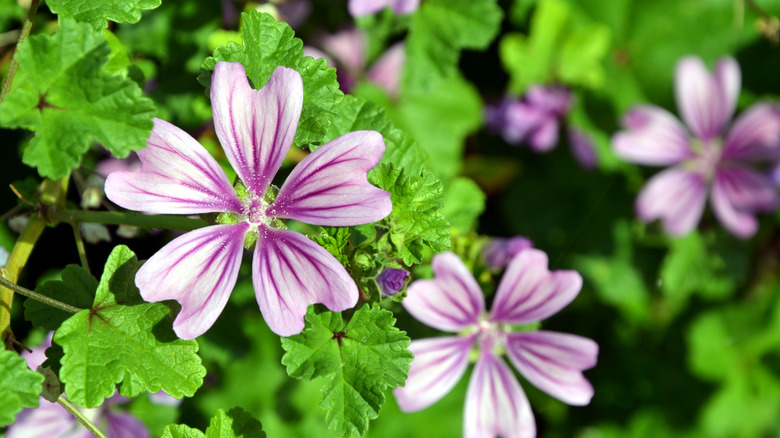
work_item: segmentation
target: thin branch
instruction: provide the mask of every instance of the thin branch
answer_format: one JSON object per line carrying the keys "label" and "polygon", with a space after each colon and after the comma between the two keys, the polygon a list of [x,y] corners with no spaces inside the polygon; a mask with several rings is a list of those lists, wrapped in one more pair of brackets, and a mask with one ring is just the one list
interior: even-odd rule
{"label": "thin branch", "polygon": [[83,239],[78,224],[72,222],[72,226],[77,250],[82,267],[90,274],[89,264],[86,255],[86,251]]}
{"label": "thin branch", "polygon": [[106,438],[105,434],[104,434],[82,413],[72,404],[63,397],[61,396],[57,399],[57,403],[59,404],[70,413],[86,428],[97,438]]}
{"label": "thin branch", "polygon": [[85,309],[78,308],[51,298],[20,286],[13,282],[8,280],[4,276],[0,276],[0,285],[12,290],[19,294],[38,301],[42,302],[51,306],[70,313],[76,313]]}
{"label": "thin branch", "polygon": [[[29,8],[28,13],[19,36],[15,50],[15,53],[19,45],[20,45],[30,33],[40,0],[32,0]],[[18,63],[15,56],[14,56],[11,61],[3,88],[0,94],[0,102],[2,102],[10,90],[18,67]]]}

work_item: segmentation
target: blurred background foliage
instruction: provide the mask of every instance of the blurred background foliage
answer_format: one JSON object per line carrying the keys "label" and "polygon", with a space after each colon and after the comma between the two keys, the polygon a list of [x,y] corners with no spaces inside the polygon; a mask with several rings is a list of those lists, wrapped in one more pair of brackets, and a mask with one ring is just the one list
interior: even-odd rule
{"label": "blurred background foliage", "polygon": [[[599,364],[585,374],[595,386],[595,397],[587,407],[569,407],[524,382],[542,436],[596,438],[625,437],[776,437],[780,428],[780,232],[777,215],[761,217],[760,232],[745,242],[726,233],[707,211],[697,231],[684,238],[666,238],[658,224],[642,225],[632,215],[636,193],[652,171],[618,161],[608,144],[627,108],[643,101],[675,111],[673,84],[674,63],[683,55],[698,55],[711,65],[721,56],[734,56],[741,66],[743,82],[739,110],[762,98],[777,101],[780,96],[780,51],[778,47],[780,0],[555,0],[477,1],[423,0],[420,10],[411,17],[396,17],[389,10],[357,21],[368,37],[367,66],[393,42],[406,40],[408,58],[399,95],[395,97],[359,78],[351,92],[383,106],[395,124],[409,133],[429,155],[433,172],[445,183],[445,210],[452,224],[454,248],[467,248],[477,234],[489,236],[525,235],[549,254],[552,269],[577,269],[586,281],[576,302],[544,324],[545,328],[591,337],[600,344]],[[204,430],[215,409],[240,406],[259,418],[270,437],[325,437],[320,383],[294,380],[286,375],[278,337],[269,331],[256,308],[247,265],[236,290],[218,324],[199,340],[208,371],[207,384],[179,408],[154,406],[143,397],[128,406],[158,437],[164,425],[176,420]],[[167,0],[135,24],[111,24],[105,32],[116,60],[156,103],[156,115],[190,131],[218,157],[221,153],[212,127],[209,100],[197,79],[204,58],[228,41],[239,41],[240,12],[269,4],[228,0],[206,2]],[[567,122],[585,131],[595,143],[599,166],[591,172],[581,169],[563,146],[539,156],[527,148],[514,148],[484,129],[484,106],[508,93],[518,95],[536,83],[571,86],[577,99]],[[414,414],[401,414],[391,395],[367,435],[373,437],[424,437],[461,435],[466,378],[449,394],[431,408]],[[25,277],[38,284],[54,274],[49,270],[79,261],[68,230],[51,230],[31,259]],[[324,34],[354,25],[343,1],[311,0],[309,17],[293,27],[305,44],[317,46]],[[6,72],[26,5],[21,0],[0,0],[0,67]],[[165,240],[163,235],[145,235],[143,241],[115,237],[113,243],[129,244],[141,259],[149,258]],[[406,315],[397,302],[387,304],[412,339],[436,334]],[[2,186],[38,175],[11,158],[3,164]],[[27,132],[2,130],[6,151],[22,148],[28,138]],[[42,6],[34,24],[35,33],[53,32],[56,18]],[[90,246],[90,258],[104,260],[112,245],[104,242]],[[10,249],[16,236],[1,224],[0,244]],[[102,156],[94,151],[81,162],[87,169]],[[18,335],[28,331],[15,304]],[[15,205],[14,194],[2,191],[3,206]],[[472,15],[440,15],[448,8],[470,11]]]}

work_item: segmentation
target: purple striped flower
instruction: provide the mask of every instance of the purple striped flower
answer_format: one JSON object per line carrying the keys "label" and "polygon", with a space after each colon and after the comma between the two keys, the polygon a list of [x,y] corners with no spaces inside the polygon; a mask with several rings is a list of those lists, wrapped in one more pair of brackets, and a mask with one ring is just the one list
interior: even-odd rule
{"label": "purple striped flower", "polygon": [[676,236],[686,235],[696,227],[703,213],[708,193],[714,214],[727,230],[739,238],[748,238],[756,233],[758,226],[755,214],[759,212],[772,212],[778,205],[778,197],[770,177],[752,167],[755,163],[777,157],[780,141],[780,107],[768,102],[755,103],[730,124],[740,92],[741,74],[739,66],[733,58],[723,58],[717,63],[714,74],[710,74],[700,58],[686,56],[677,63],[675,75],[675,98],[684,124],[663,108],[651,105],[637,105],[623,117],[624,130],[615,134],[611,142],[617,155],[629,162],[654,166],[672,166],[651,178],[639,194],[635,206],[637,216],[647,223],[660,218],[667,233]]}
{"label": "purple striped flower", "polygon": [[418,9],[421,0],[349,0],[348,7],[349,13],[354,17],[372,14],[380,11],[386,8],[391,8],[395,14],[410,14],[414,12]]}
{"label": "purple striped flower", "polygon": [[451,390],[462,377],[469,363],[472,349],[476,346],[480,352],[469,382],[464,413],[464,438],[491,438],[497,436],[512,438],[535,436],[535,424],[528,400],[510,368],[500,356],[505,351],[514,367],[534,385],[551,395],[571,405],[587,405],[592,397],[594,390],[581,371],[595,366],[599,346],[593,341],[579,336],[542,330],[513,332],[510,326],[534,324],[556,313],[572,301],[579,292],[583,280],[575,271],[548,271],[546,253],[535,249],[526,249],[518,254],[510,263],[500,283],[490,312],[485,315],[485,301],[476,281],[461,260],[452,253],[438,254],[433,261],[434,279],[414,281],[407,289],[408,296],[402,303],[408,312],[426,325],[460,335],[411,341],[410,349],[415,355],[405,387],[396,388],[394,393],[401,409],[406,412],[421,410],[435,403]]}
{"label": "purple striped flower", "polygon": [[[78,422],[74,416],[57,403],[50,402],[40,396],[38,408],[26,408],[18,415],[15,423],[10,425],[6,433],[7,438],[92,438],[92,434]],[[129,400],[117,394],[105,401],[103,405],[95,409],[79,409],[93,424],[106,433],[107,438],[149,438],[149,433],[144,425],[132,415],[112,409],[111,407],[125,403]],[[32,369],[36,369],[46,360],[45,351],[51,344],[53,332],[50,332],[41,346],[32,348],[30,352],[24,352],[20,355],[28,362],[28,366]]]}
{"label": "purple striped flower", "polygon": [[211,96],[216,133],[241,182],[234,189],[213,157],[195,140],[182,130],[157,118],[146,148],[138,152],[142,168],[136,172],[113,172],[106,181],[106,196],[124,208],[154,214],[177,214],[222,213],[216,224],[187,233],[173,240],[148,260],[138,272],[135,282],[146,301],[176,300],[183,306],[173,325],[178,336],[185,339],[196,338],[211,327],[225,306],[236,281],[245,246],[256,240],[252,269],[257,302],[269,327],[279,335],[288,336],[302,331],[307,305],[320,302],[335,312],[353,307],[359,297],[357,287],[343,266],[326,250],[301,234],[286,229],[280,219],[292,219],[316,225],[349,226],[374,222],[387,216],[392,210],[389,193],[373,186],[367,181],[366,173],[378,163],[385,149],[382,135],[373,131],[359,131],[346,134],[322,146],[300,162],[274,197],[271,183],[292,143],[302,109],[303,87],[300,75],[290,68],[278,67],[262,90],[252,90],[247,80],[244,67],[237,63],[219,62],[212,77]]}

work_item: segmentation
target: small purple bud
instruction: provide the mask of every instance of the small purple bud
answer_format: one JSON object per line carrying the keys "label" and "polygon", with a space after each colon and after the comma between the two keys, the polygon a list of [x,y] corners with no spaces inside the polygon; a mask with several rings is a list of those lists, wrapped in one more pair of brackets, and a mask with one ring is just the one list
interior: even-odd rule
{"label": "small purple bud", "polygon": [[592,139],[582,130],[578,128],[570,126],[567,130],[567,134],[570,148],[572,154],[575,159],[582,168],[589,171],[596,169],[598,161],[594,145]]}
{"label": "small purple bud", "polygon": [[482,252],[484,260],[489,269],[494,270],[499,270],[505,268],[513,257],[522,251],[533,247],[531,240],[522,236],[518,236],[511,238],[494,238],[484,247]]}
{"label": "small purple bud", "polygon": [[383,295],[386,296],[392,296],[398,293],[402,289],[407,278],[410,274],[409,272],[403,269],[389,268],[384,268],[382,272],[376,277],[376,280],[379,285]]}

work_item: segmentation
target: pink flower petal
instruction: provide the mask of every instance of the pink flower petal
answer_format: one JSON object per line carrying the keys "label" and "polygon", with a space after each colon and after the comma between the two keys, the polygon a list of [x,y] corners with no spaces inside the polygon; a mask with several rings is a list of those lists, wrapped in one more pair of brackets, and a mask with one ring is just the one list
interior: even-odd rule
{"label": "pink flower petal", "polygon": [[780,107],[774,103],[764,102],[759,102],[741,114],[733,124],[726,138],[722,155],[723,159],[750,160],[760,160],[770,158],[776,158],[780,152]]}
{"label": "pink flower petal", "polygon": [[47,348],[51,347],[52,343],[53,331],[48,332],[41,345],[31,348],[31,351],[21,351],[20,356],[26,360],[30,369],[35,370],[46,361],[47,358],[45,352]]}
{"label": "pink flower petal", "polygon": [[250,88],[243,65],[238,63],[218,62],[212,75],[211,98],[215,129],[227,157],[246,187],[260,197],[264,195],[292,144],[302,109],[303,95],[302,81],[299,73],[286,67],[277,67],[266,85],[260,91]]}
{"label": "pink flower petal", "polygon": [[533,384],[547,393],[571,405],[588,405],[593,395],[593,386],[583,377],[582,370],[591,368],[596,364],[598,345],[592,340],[575,335],[545,331],[536,332],[516,332],[507,334],[506,351],[511,361],[520,373]]}
{"label": "pink flower petal", "polygon": [[559,137],[559,122],[557,117],[549,116],[532,132],[528,141],[529,144],[534,151],[538,153],[545,153],[554,149],[557,145]]}
{"label": "pink flower petal", "polygon": [[349,0],[348,6],[349,12],[353,17],[355,17],[372,14],[387,8],[392,8],[396,14],[408,14],[414,12],[419,6],[420,0]]}
{"label": "pink flower petal", "polygon": [[548,261],[547,256],[543,251],[535,249],[526,249],[513,258],[499,284],[489,317],[489,321],[520,325],[540,321],[556,313],[571,302],[578,294],[582,285],[582,278],[577,272],[561,270],[552,272],[548,270]]}
{"label": "pink flower petal", "polygon": [[690,143],[687,132],[680,122],[670,113],[662,108],[650,105],[639,105],[634,107],[623,117],[622,122],[626,130],[616,133],[612,139],[613,148],[617,156],[628,162],[638,164],[664,166],[678,163],[694,155],[690,148]]}
{"label": "pink flower petal", "polygon": [[41,397],[38,408],[26,408],[16,417],[16,421],[9,426],[5,436],[8,438],[54,438],[64,436],[69,436],[68,433],[82,427],[71,414],[58,404],[50,402]]}
{"label": "pink flower petal", "polygon": [[412,341],[409,348],[414,355],[409,374],[404,386],[395,388],[394,394],[401,410],[405,412],[412,412],[424,409],[435,403],[447,394],[456,385],[463,375],[469,363],[470,352],[476,336],[468,337],[453,337],[431,338]]}
{"label": "pink flower petal", "polygon": [[598,159],[594,143],[591,137],[584,131],[571,125],[566,131],[570,150],[576,162],[584,169],[589,171],[597,169],[598,164]]}
{"label": "pink flower petal", "polygon": [[105,195],[113,202],[128,209],[153,214],[193,214],[215,212],[241,212],[241,204],[227,177],[215,160],[199,143],[188,134],[174,125],[159,119],[154,119],[154,126],[146,147],[138,152],[141,163],[140,171],[114,171],[108,175],[105,185]]}
{"label": "pink flower petal", "polygon": [[366,55],[368,42],[366,36],[361,29],[351,28],[351,29],[343,30],[336,33],[323,35],[320,39],[320,44],[323,50],[332,56],[337,63],[339,68],[345,71],[349,76],[354,77],[361,74],[366,64]]}
{"label": "pink flower petal", "polygon": [[250,224],[243,222],[237,224],[209,226],[186,233],[170,242],[154,255],[139,269],[135,280],[143,298],[147,301],[177,300],[182,307],[173,324],[174,331],[181,339],[194,339],[207,331],[214,323],[226,304],[235,284],[240,266],[243,253],[244,238]]}
{"label": "pink flower petal", "polygon": [[304,327],[304,318],[308,306],[315,303],[321,303],[331,310],[337,312],[353,307],[358,301],[358,288],[345,269],[329,252],[306,237],[296,232],[278,229],[272,229],[262,226],[259,232],[253,263],[253,279],[257,301],[267,324],[273,331],[281,336],[289,336],[300,333]]}
{"label": "pink flower petal", "polygon": [[740,238],[748,238],[754,235],[758,227],[758,222],[754,215],[755,211],[771,211],[778,206],[778,196],[770,179],[766,176],[748,168],[733,166],[718,169],[715,175],[711,196],[713,211],[717,218],[731,233]]}
{"label": "pink flower petal", "polygon": [[468,438],[493,438],[499,436],[503,438],[532,438],[536,436],[535,422],[527,398],[511,370],[504,361],[489,352],[483,351],[480,356],[469,382],[464,413],[464,430],[463,437]]}
{"label": "pink flower petal", "polygon": [[112,438],[147,438],[150,436],[148,431],[144,425],[136,418],[129,414],[118,412],[106,411],[107,437]]}
{"label": "pink flower petal", "polygon": [[398,97],[400,89],[401,75],[406,60],[405,51],[405,45],[402,43],[397,43],[389,48],[376,60],[367,73],[367,78],[372,82],[381,86],[390,96],[394,98]]}
{"label": "pink flower petal", "polygon": [[670,168],[655,175],[647,182],[638,195],[635,206],[637,216],[645,222],[650,222],[657,219],[661,220],[667,233],[674,236],[682,236],[691,232],[697,225],[702,215],[706,200],[706,183],[700,174],[676,168]]}
{"label": "pink flower petal", "polygon": [[302,160],[293,170],[280,190],[274,202],[266,211],[266,215],[297,220],[316,225],[349,226],[375,222],[387,216],[393,210],[389,193],[370,184],[365,174],[378,163],[385,149],[382,135],[374,131],[356,131],[341,136],[324,145]]}
{"label": "pink flower petal", "polygon": [[417,280],[407,287],[407,297],[403,300],[402,304],[407,311],[419,321],[431,327],[448,332],[456,332],[470,326],[478,324],[485,307],[483,295],[474,277],[458,256],[448,251],[434,256],[432,265],[435,276],[430,280]]}
{"label": "pink flower petal", "polygon": [[518,145],[527,139],[528,136],[550,117],[548,112],[542,108],[540,108],[526,102],[514,100],[509,100],[502,105],[503,117],[502,136],[506,142],[512,145]]}
{"label": "pink flower petal", "polygon": [[724,113],[724,125],[733,115],[735,111],[741,89],[741,73],[739,65],[735,59],[730,57],[721,57],[718,61],[715,67],[714,78],[718,86],[722,102]]}
{"label": "pink flower petal", "polygon": [[740,82],[739,68],[734,60],[724,60],[719,64],[717,76],[713,76],[707,69],[702,60],[697,57],[690,56],[682,59],[677,63],[675,74],[675,95],[681,117],[696,136],[702,140],[709,140],[721,133],[733,113]]}

